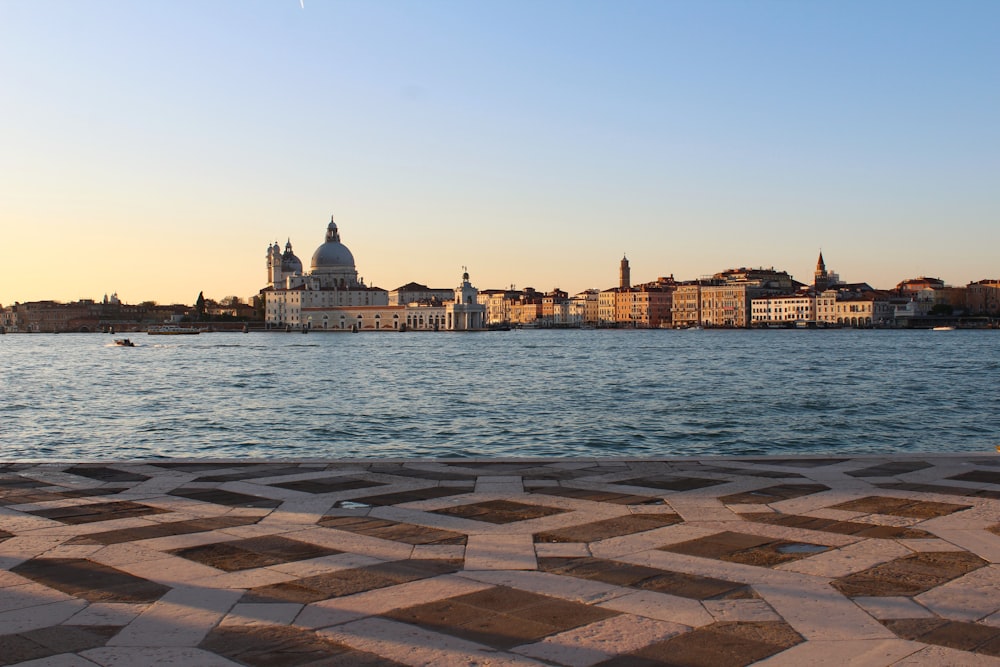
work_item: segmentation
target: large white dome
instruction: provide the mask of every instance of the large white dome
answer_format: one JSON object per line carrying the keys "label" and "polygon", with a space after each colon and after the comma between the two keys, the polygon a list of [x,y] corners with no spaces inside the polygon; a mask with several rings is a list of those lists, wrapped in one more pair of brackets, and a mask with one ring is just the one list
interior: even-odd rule
{"label": "large white dome", "polygon": [[332,219],[327,228],[326,241],[316,249],[312,257],[311,266],[313,272],[323,273],[332,271],[355,270],[355,261],[353,255],[347,247],[341,243],[336,223]]}

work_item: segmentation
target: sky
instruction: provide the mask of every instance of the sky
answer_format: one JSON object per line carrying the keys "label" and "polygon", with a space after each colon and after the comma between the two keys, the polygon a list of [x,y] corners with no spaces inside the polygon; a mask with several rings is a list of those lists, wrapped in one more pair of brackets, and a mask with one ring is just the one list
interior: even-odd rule
{"label": "sky", "polygon": [[200,291],[210,298],[249,297],[266,285],[265,251],[270,243],[290,241],[307,269],[332,214],[365,282],[390,290],[411,281],[452,288],[466,265],[476,287],[580,290],[617,286],[619,260],[627,255],[635,284],[668,275],[684,281],[736,267],[774,267],[810,283],[818,252],[843,280],[886,288],[924,274],[957,286],[1000,274],[1000,1],[856,0],[181,0],[0,0],[0,302],[93,299],[115,292],[126,302],[193,303]]}

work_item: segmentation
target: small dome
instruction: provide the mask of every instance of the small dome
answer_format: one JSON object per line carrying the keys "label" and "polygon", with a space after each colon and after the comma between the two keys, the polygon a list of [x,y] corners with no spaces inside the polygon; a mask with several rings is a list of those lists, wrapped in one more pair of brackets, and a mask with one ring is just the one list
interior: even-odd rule
{"label": "small dome", "polygon": [[290,240],[286,245],[284,254],[282,255],[281,268],[283,273],[296,273],[301,274],[303,270],[303,266],[301,260],[293,253]]}

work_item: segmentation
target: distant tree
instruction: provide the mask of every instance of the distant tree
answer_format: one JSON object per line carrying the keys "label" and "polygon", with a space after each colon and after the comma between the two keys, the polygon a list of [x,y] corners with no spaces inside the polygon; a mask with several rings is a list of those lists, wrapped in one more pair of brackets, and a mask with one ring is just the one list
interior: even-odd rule
{"label": "distant tree", "polygon": [[930,313],[932,315],[940,315],[947,316],[953,314],[953,307],[948,304],[936,304],[931,308]]}
{"label": "distant tree", "polygon": [[158,305],[156,301],[151,300],[147,300],[140,303],[140,307],[151,308],[151,307],[155,307]]}
{"label": "distant tree", "polygon": [[206,310],[206,302],[202,292],[200,291],[196,301],[195,308],[197,315],[197,319],[200,320],[204,319]]}
{"label": "distant tree", "polygon": [[234,307],[238,306],[242,304],[242,300],[237,296],[234,295],[225,297],[221,302],[222,305],[226,307]]}

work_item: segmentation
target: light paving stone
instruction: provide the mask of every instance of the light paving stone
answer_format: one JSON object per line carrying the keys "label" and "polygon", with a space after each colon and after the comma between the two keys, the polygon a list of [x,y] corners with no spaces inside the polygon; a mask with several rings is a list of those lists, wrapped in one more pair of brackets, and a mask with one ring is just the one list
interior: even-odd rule
{"label": "light paving stone", "polygon": [[896,662],[919,651],[924,645],[920,643],[897,639],[872,639],[852,641],[813,640],[790,648],[767,659],[755,663],[755,667],[802,667],[806,665],[813,667],[841,667],[847,665],[851,667],[883,667],[900,664]]}
{"label": "light paving stone", "polygon": [[200,578],[185,580],[188,585],[210,588],[229,589],[245,589],[282,583],[298,579],[298,577],[270,568],[258,568],[254,569],[231,572]]}
{"label": "light paving stone", "polygon": [[450,545],[444,544],[440,545],[430,544],[425,545],[414,545],[413,549],[410,556],[411,559],[460,559],[464,558],[466,546],[460,544]]}
{"label": "light paving stone", "polygon": [[916,553],[931,552],[964,551],[967,550],[943,539],[933,538],[927,539],[902,539],[896,540],[899,544]]}
{"label": "light paving stone", "polygon": [[1000,536],[981,530],[935,529],[934,533],[942,539],[963,549],[971,552],[992,563],[1000,563]]}
{"label": "light paving stone", "polygon": [[306,606],[294,621],[295,625],[308,628],[321,628],[353,621],[366,616],[381,614],[398,608],[403,604],[411,606],[480,591],[491,587],[487,584],[452,575],[441,576],[369,591],[353,595],[329,599]]}
{"label": "light paving stone", "polygon": [[784,540],[796,542],[803,542],[832,547],[842,547],[859,542],[863,538],[828,532],[811,530],[750,521],[742,521],[737,526],[724,522],[695,522],[687,524],[694,527],[710,529],[716,532],[731,531],[767,537],[777,540]]}
{"label": "light paving stone", "polygon": [[316,545],[353,553],[360,554],[383,560],[398,560],[408,558],[413,549],[411,545],[329,528],[314,528],[297,534],[296,538]]}
{"label": "light paving stone", "polygon": [[854,597],[853,602],[875,618],[881,620],[923,618],[932,618],[936,615],[916,602],[912,598],[899,596],[889,596],[885,597]]}
{"label": "light paving stone", "polygon": [[21,585],[8,587],[0,590],[0,613],[13,611],[43,605],[73,600],[73,597],[59,591],[30,581]]}
{"label": "light paving stone", "polygon": [[475,486],[475,493],[480,494],[491,494],[516,495],[525,494],[521,476],[481,476],[477,478]]}
{"label": "light paving stone", "polygon": [[181,585],[201,579],[218,576],[221,572],[214,568],[182,558],[174,556],[163,557],[161,553],[161,558],[154,560],[145,560],[137,562],[127,562],[119,563],[113,567],[133,575],[167,585]]}
{"label": "light paving stone", "polygon": [[758,599],[739,599],[727,600],[708,600],[702,601],[702,605],[713,617],[718,622],[766,622],[781,621],[782,619],[766,601]]}
{"label": "light paving stone", "polygon": [[103,549],[104,545],[88,545],[80,544],[76,545],[60,544],[60,545],[42,554],[41,557],[46,558],[86,559],[97,551]]}
{"label": "light paving stone", "polygon": [[671,505],[677,513],[687,522],[725,522],[742,521],[742,518],[737,513],[726,507],[721,505],[713,506],[703,506],[689,505],[672,501]]}
{"label": "light paving stone", "polygon": [[656,642],[665,640],[688,630],[688,626],[649,618],[626,615],[619,615],[548,637],[539,642],[514,648],[511,652],[571,667],[586,667],[620,654],[637,650]]}
{"label": "light paving stone", "polygon": [[601,582],[534,571],[484,571],[463,571],[460,576],[473,580],[494,585],[500,585],[549,596],[587,604],[596,604],[632,593],[633,589],[615,586]]}
{"label": "light paving stone", "polygon": [[601,607],[639,616],[691,627],[698,627],[712,623],[714,618],[700,602],[654,591],[635,591],[598,604]]}
{"label": "light paving stone", "polygon": [[220,621],[220,626],[264,626],[276,624],[289,625],[301,611],[305,605],[294,603],[238,603],[232,609],[228,615]]}
{"label": "light paving stone", "polygon": [[243,591],[214,590],[199,588],[175,588],[151,605],[108,642],[109,646],[162,647],[195,646],[226,615],[242,595]]}
{"label": "light paving stone", "polygon": [[268,569],[286,574],[295,578],[304,578],[339,570],[364,567],[385,561],[370,556],[350,553],[341,553],[314,559],[278,564],[269,567]]}
{"label": "light paving stone", "polygon": [[87,604],[82,600],[74,599],[0,612],[0,636],[19,633],[60,624],[84,608]]}
{"label": "light paving stone", "polygon": [[370,618],[319,631],[319,634],[337,642],[359,650],[367,651],[415,667],[438,667],[442,665],[480,665],[492,667],[536,667],[544,664],[527,657],[496,651],[471,642],[410,625],[379,618]]}
{"label": "light paving stone", "polygon": [[209,652],[190,647],[121,647],[107,646],[79,652],[81,656],[103,667],[135,667],[145,665],[153,665],[160,667],[240,667],[240,664],[226,659]]}
{"label": "light paving stone", "polygon": [[117,567],[122,564],[137,563],[144,561],[154,561],[164,559],[165,553],[134,543],[124,542],[122,543],[109,545],[94,552],[88,556],[88,560],[112,567]]}
{"label": "light paving stone", "polygon": [[95,667],[96,663],[74,654],[66,653],[17,663],[15,667]]}
{"label": "light paving stone", "polygon": [[967,652],[940,646],[929,646],[913,653],[893,663],[891,667],[1000,667],[1000,658]]}
{"label": "light paving stone", "polygon": [[711,535],[719,531],[711,529],[691,527],[683,524],[676,524],[634,535],[630,535],[611,538],[593,543],[590,547],[594,557],[609,559],[616,559],[621,556],[643,552],[663,546],[678,543]]}
{"label": "light paving stone", "polygon": [[[9,562],[19,563],[36,557],[58,546],[65,541],[67,536],[16,536],[0,542],[0,557]],[[0,525],[0,528],[16,534],[18,531]]]}
{"label": "light paving stone", "polygon": [[786,586],[770,584],[755,585],[754,589],[800,634],[808,640],[843,640],[888,639],[895,638],[894,634],[852,602],[842,596],[830,586],[816,581],[810,585]]}
{"label": "light paving stone", "polygon": [[831,578],[838,578],[864,570],[879,564],[909,555],[913,553],[904,546],[892,540],[871,539],[851,544],[835,550],[817,554],[811,557],[778,565],[774,569]]}
{"label": "light paving stone", "polygon": [[973,621],[992,615],[1000,608],[1000,565],[990,565],[973,571],[959,578],[936,587],[915,597],[918,602],[942,617],[956,620]]}
{"label": "light paving stone", "polygon": [[0,593],[5,588],[16,586],[21,586],[32,582],[32,580],[12,572],[6,569],[0,568]]}
{"label": "light paving stone", "polygon": [[146,610],[150,606],[146,604],[122,603],[92,603],[69,618],[66,624],[71,625],[102,625],[125,626]]}
{"label": "light paving stone", "polygon": [[567,542],[568,543],[539,543],[535,544],[535,548],[536,556],[540,558],[549,557],[584,557],[592,555],[587,544]]}
{"label": "light paving stone", "polygon": [[531,534],[525,535],[473,535],[469,536],[465,551],[465,570],[533,570],[537,568],[534,546]]}

